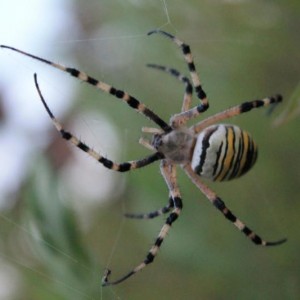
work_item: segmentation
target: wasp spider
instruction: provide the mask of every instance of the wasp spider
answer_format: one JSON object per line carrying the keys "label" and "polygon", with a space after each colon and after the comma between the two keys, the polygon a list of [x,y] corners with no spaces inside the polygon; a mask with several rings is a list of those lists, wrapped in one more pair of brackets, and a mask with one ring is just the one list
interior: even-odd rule
{"label": "wasp spider", "polygon": [[[279,103],[283,98],[279,95],[242,103],[209,117],[190,127],[185,126],[187,122],[205,112],[209,106],[207,97],[203,89],[193,61],[191,51],[189,46],[174,36],[161,30],[155,30],[148,33],[150,35],[157,33],[167,37],[181,49],[189,70],[191,79],[182,75],[175,69],[153,64],[147,65],[149,67],[166,72],[185,84],[185,90],[181,112],[172,116],[168,124],[155,113],[138,100],[126,92],[119,90],[76,69],[64,66],[11,47],[2,45],[1,47],[15,51],[48,64],[77,78],[91,85],[104,92],[111,94],[154,122],[160,128],[142,128],[143,132],[152,134],[152,140],[140,139],[141,144],[151,150],[154,153],[142,159],[121,163],[116,163],[96,152],[70,132],[66,131],[50,110],[40,90],[37,80],[38,75],[34,74],[34,81],[41,100],[55,127],[65,139],[83,151],[109,169],[120,172],[141,168],[160,160],[160,169],[169,191],[169,200],[166,206],[156,211],[145,214],[127,214],[126,217],[145,219],[153,218],[165,213],[169,214],[154,243],[144,260],[124,276],[114,281],[109,281],[110,270],[106,270],[102,282],[103,286],[113,285],[122,282],[144,268],[154,260],[160,247],[172,225],[180,215],[182,208],[182,201],[176,177],[176,166],[179,165],[191,180],[216,208],[231,222],[255,244],[265,246],[281,245],[286,239],[270,242],[263,240],[241,221],[228,209],[223,201],[202,181],[201,177],[216,181],[228,180],[239,177],[248,171],[256,161],[257,155],[257,146],[248,133],[237,126],[226,124],[215,124],[224,120],[249,111],[253,109]],[[191,108],[192,94],[194,89],[200,102],[197,106]]]}

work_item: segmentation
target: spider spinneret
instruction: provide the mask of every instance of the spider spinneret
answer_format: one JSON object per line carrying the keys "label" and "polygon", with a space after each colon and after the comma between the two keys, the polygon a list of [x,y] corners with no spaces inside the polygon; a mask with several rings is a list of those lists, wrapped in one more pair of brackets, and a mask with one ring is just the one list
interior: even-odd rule
{"label": "spider spinneret", "polygon": [[[190,120],[197,117],[209,108],[207,96],[202,87],[192,56],[189,46],[174,36],[161,30],[152,30],[148,35],[158,33],[168,38],[180,48],[189,70],[191,80],[175,69],[155,64],[147,64],[148,67],[168,73],[186,85],[185,89],[181,112],[171,117],[169,125],[144,104],[126,92],[119,90],[76,69],[61,65],[9,46],[1,45],[1,47],[12,50],[40,61],[69,74],[74,77],[89,84],[102,91],[110,94],[149,119],[160,128],[142,128],[143,132],[152,134],[152,141],[140,139],[139,143],[154,152],[154,153],[142,159],[120,163],[114,162],[91,148],[70,132],[66,131],[51,111],[44,98],[39,87],[36,74],[34,74],[34,82],[40,98],[55,127],[61,136],[107,168],[120,172],[124,172],[144,167],[160,160],[160,170],[169,191],[169,199],[167,205],[153,212],[142,214],[126,214],[128,218],[145,219],[151,219],[166,213],[169,214],[154,243],[143,261],[124,276],[114,281],[109,281],[110,269],[105,271],[102,281],[103,286],[117,284],[127,279],[144,268],[154,260],[160,247],[172,225],[178,218],[182,209],[182,200],[177,181],[176,168],[179,165],[191,180],[211,203],[231,222],[255,244],[265,246],[272,246],[284,243],[286,239],[270,242],[262,239],[232,213],[226,206],[223,200],[217,195],[202,181],[201,177],[205,177],[213,181],[221,181],[236,178],[246,173],[255,163],[257,156],[257,146],[248,133],[236,126],[227,124],[215,124],[225,120],[250,111],[255,108],[278,104],[282,101],[281,95],[245,102],[209,117],[190,127],[186,127],[186,123]],[[199,104],[191,108],[193,89],[199,100]]]}

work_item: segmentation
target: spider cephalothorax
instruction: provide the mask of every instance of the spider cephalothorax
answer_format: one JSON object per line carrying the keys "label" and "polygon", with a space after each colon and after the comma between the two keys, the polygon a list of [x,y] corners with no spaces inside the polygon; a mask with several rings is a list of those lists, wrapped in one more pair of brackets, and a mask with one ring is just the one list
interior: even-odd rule
{"label": "spider cephalothorax", "polygon": [[[181,112],[173,116],[168,124],[155,113],[134,97],[123,91],[119,90],[76,69],[67,67],[33,55],[9,46],[0,45],[3,48],[7,48],[48,64],[69,74],[119,99],[155,123],[161,128],[143,128],[143,131],[153,134],[152,142],[140,138],[140,143],[155,153],[142,159],[121,163],[116,163],[95,151],[71,133],[66,131],[50,110],[39,88],[36,73],[34,76],[35,84],[42,102],[57,130],[61,133],[62,137],[95,159],[108,169],[123,172],[144,167],[156,161],[161,160],[160,169],[169,191],[169,200],[167,205],[156,211],[144,214],[126,214],[127,217],[145,219],[153,218],[165,213],[169,214],[146,258],[126,275],[115,281],[109,281],[110,270],[106,270],[102,282],[103,286],[120,283],[139,271],[153,261],[159,249],[171,226],[179,216],[182,209],[182,202],[176,175],[176,166],[179,165],[198,188],[217,209],[255,244],[266,246],[282,244],[286,239],[273,242],[268,242],[262,239],[241,221],[228,209],[223,201],[202,181],[201,177],[205,177],[213,181],[221,181],[236,178],[247,172],[255,163],[257,155],[257,146],[247,132],[236,126],[225,124],[215,124],[221,121],[249,111],[255,108],[276,104],[282,101],[282,97],[278,95],[257,100],[246,102],[209,117],[190,127],[186,127],[186,123],[193,118],[197,117],[208,109],[208,100],[200,82],[193,60],[189,46],[170,34],[160,30],[154,30],[148,34],[158,33],[170,39],[181,49],[191,76],[192,84],[188,77],[182,75],[175,69],[149,63],[148,67],[167,72],[185,84],[185,90]],[[199,104],[191,108],[193,89],[195,91],[199,100]]]}
{"label": "spider cephalothorax", "polygon": [[164,155],[166,159],[170,160],[173,163],[178,164],[182,164],[186,163],[191,160],[192,152],[195,142],[195,136],[193,132],[189,129],[185,127],[175,129],[170,132],[161,134],[156,134],[153,136],[152,145],[156,150]]}

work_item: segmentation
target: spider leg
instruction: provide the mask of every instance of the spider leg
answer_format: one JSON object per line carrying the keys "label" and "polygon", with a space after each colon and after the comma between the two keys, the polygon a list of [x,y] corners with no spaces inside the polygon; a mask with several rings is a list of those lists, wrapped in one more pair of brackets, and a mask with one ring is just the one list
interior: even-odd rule
{"label": "spider leg", "polygon": [[117,284],[127,279],[139,271],[145,268],[148,264],[152,263],[156,256],[159,249],[170,229],[172,225],[178,218],[182,209],[182,202],[176,178],[176,170],[175,165],[167,163],[165,160],[162,160],[160,169],[163,176],[170,191],[170,195],[171,195],[174,206],[165,223],[162,227],[160,232],[154,244],[149,251],[144,261],[138,265],[132,270],[124,276],[114,281],[109,281],[110,270],[106,270],[104,276],[102,280],[102,286],[105,286]]}
{"label": "spider leg", "polygon": [[190,164],[182,166],[182,167],[187,175],[192,181],[201,191],[216,208],[230,221],[254,243],[258,245],[267,246],[271,246],[278,245],[284,243],[287,239],[282,239],[277,241],[271,242],[266,241],[262,239],[256,234],[248,227],[242,222],[228,209],[223,201],[206,185],[202,181],[198,175],[194,173],[192,169]]}
{"label": "spider leg", "polygon": [[10,46],[0,45],[1,48],[6,48],[37,60],[47,64],[55,68],[68,73],[72,76],[89,84],[104,92],[112,95],[121,100],[134,109],[148,118],[155,123],[160,127],[166,132],[170,132],[172,129],[170,126],[151,110],[138,100],[124,91],[116,89],[116,88],[94,78],[85,73],[74,68],[66,67],[60,64],[56,63],[50,61],[34,55],[28,53]]}
{"label": "spider leg", "polygon": [[39,87],[36,74],[34,74],[34,79],[37,90],[41,100],[46,110],[58,132],[60,132],[62,137],[66,140],[70,142],[77,147],[94,159],[101,163],[104,167],[120,172],[125,172],[134,169],[141,168],[163,158],[164,158],[163,153],[157,152],[145,158],[138,160],[126,162],[118,164],[106,158],[99,153],[90,148],[89,146],[84,143],[74,135],[64,129],[58,120],[57,120],[48,106],[43,96]]}
{"label": "spider leg", "polygon": [[201,113],[207,110],[209,106],[208,101],[206,94],[203,89],[198,75],[196,69],[191,52],[190,46],[186,44],[180,40],[176,37],[168,33],[161,30],[153,30],[148,33],[148,35],[153,35],[151,34],[157,33],[161,34],[167,37],[173,41],[182,51],[183,55],[188,67],[191,77],[197,96],[200,100],[200,105],[197,106],[187,111],[190,113],[182,113],[174,116],[173,118],[175,118],[174,122],[184,123],[188,120],[197,116]]}
{"label": "spider leg", "polygon": [[134,213],[125,213],[125,217],[129,218],[138,219],[152,219],[161,215],[167,213],[174,207],[174,203],[172,197],[169,198],[169,203],[165,206],[155,211],[154,211],[147,213],[142,213],[138,214]]}
{"label": "spider leg", "polygon": [[249,111],[255,108],[265,107],[271,105],[276,105],[281,102],[282,102],[282,96],[280,95],[274,95],[276,96],[268,97],[263,99],[255,100],[249,102],[245,102],[239,105],[230,108],[224,111],[207,118],[204,120],[198,123],[193,126],[192,127],[195,133],[198,133],[208,126],[229,118],[236,116]]}
{"label": "spider leg", "polygon": [[147,67],[153,68],[159,70],[166,72],[173,76],[185,84],[185,92],[184,94],[182,107],[181,111],[187,111],[190,107],[192,99],[193,87],[188,77],[187,77],[183,75],[178,71],[176,69],[163,66],[155,64],[147,64]]}

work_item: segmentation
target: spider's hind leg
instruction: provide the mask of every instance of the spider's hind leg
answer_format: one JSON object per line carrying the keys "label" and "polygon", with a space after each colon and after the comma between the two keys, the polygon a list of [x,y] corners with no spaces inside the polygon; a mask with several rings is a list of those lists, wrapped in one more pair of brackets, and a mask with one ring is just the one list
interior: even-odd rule
{"label": "spider's hind leg", "polygon": [[277,241],[271,242],[264,240],[253,231],[240,220],[228,209],[223,201],[207,186],[203,183],[198,175],[194,173],[190,165],[186,165],[182,167],[188,176],[192,181],[208,199],[224,216],[224,217],[230,221],[243,233],[254,243],[257,245],[268,246],[272,246],[279,245],[285,242],[287,239],[282,239]]}
{"label": "spider's hind leg", "polygon": [[280,103],[283,99],[281,95],[279,94],[278,94],[273,96],[262,99],[260,99],[244,102],[241,104],[234,106],[216,114],[215,114],[192,126],[192,129],[196,134],[200,132],[205,128],[213,124],[218,123],[226,119],[228,119],[241,114],[246,113],[252,110],[257,108],[268,107],[273,107],[273,108]]}

